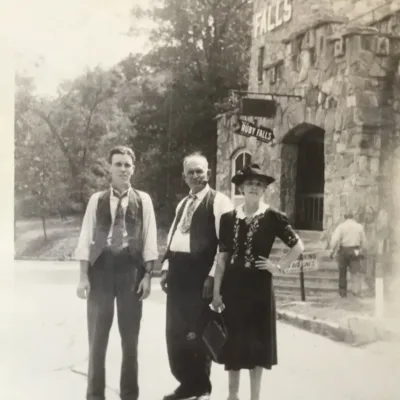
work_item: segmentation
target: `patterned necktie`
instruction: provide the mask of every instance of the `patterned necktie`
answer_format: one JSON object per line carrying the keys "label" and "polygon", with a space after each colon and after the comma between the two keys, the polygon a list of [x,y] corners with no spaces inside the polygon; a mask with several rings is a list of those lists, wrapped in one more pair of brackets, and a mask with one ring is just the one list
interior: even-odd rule
{"label": "patterned necktie", "polygon": [[113,195],[119,199],[116,210],[112,233],[111,246],[114,250],[121,250],[123,246],[123,240],[125,228],[124,219],[124,211],[121,203],[123,198],[127,196],[128,191],[126,191],[120,195],[115,190]]}
{"label": "patterned necktie", "polygon": [[191,194],[189,196],[189,204],[180,229],[182,233],[187,233],[189,232],[192,219],[195,209],[195,200],[197,199],[197,195]]}

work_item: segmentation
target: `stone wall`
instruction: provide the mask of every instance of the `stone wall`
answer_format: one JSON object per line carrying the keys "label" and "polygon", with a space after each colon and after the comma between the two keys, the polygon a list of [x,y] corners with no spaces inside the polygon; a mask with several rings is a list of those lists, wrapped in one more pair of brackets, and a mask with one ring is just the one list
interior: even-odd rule
{"label": "stone wall", "polygon": [[246,149],[252,154],[252,161],[258,163],[262,169],[268,172],[278,180],[269,186],[267,194],[269,203],[275,207],[279,207],[280,185],[280,164],[276,162],[279,159],[278,148],[264,143],[262,145],[256,138],[248,138],[233,133],[233,125],[236,121],[236,117],[225,115],[218,120],[217,166],[216,181],[216,188],[230,197],[231,193],[231,186],[232,166],[232,158],[239,149]]}
{"label": "stone wall", "polygon": [[[260,46],[265,46],[265,66],[271,65],[281,60],[286,60],[287,56],[287,46],[282,42],[289,38],[293,37],[299,33],[306,31],[312,26],[317,26],[317,41],[318,43],[325,29],[319,29],[318,25],[322,22],[331,22],[334,24],[328,29],[333,30],[339,29],[342,23],[354,20],[355,23],[362,24],[370,24],[373,19],[378,20],[391,13],[399,8],[399,2],[395,1],[388,3],[384,0],[303,0],[300,5],[299,2],[292,0],[286,0],[287,3],[292,6],[291,20],[272,31],[257,35],[253,29],[252,45],[251,49],[250,78],[249,90],[262,92],[269,91],[271,88],[267,80],[259,84],[257,74],[258,53]],[[277,3],[273,0],[258,0],[254,2],[254,15],[256,16],[260,11],[265,10],[268,5]],[[374,11],[368,13],[369,10]]]}
{"label": "stone wall", "polygon": [[399,316],[400,304],[400,61],[392,80],[393,96],[394,126],[392,132],[390,144],[391,146],[389,153],[392,159],[387,171],[389,179],[389,186],[390,190],[387,191],[389,201],[385,202],[389,210],[389,237],[390,271],[386,276],[389,283],[388,288],[388,295],[391,305],[391,312],[395,315]]}
{"label": "stone wall", "polygon": [[[273,129],[276,140],[270,144],[262,143],[253,138],[249,139],[233,133],[231,127],[237,117],[225,115],[218,122],[218,156],[217,179],[219,189],[230,195],[231,157],[239,148],[248,148],[254,160],[278,179],[269,189],[270,203],[286,211],[292,220],[295,211],[294,206],[298,146],[292,142],[286,143],[288,135],[301,135],[298,130],[305,124],[320,127],[324,134],[325,174],[324,201],[324,224],[325,238],[329,237],[332,230],[340,221],[346,209],[353,209],[367,228],[369,238],[374,239],[374,225],[380,204],[383,185],[388,189],[392,184],[381,179],[383,172],[394,163],[384,161],[385,153],[380,150],[384,144],[390,152],[392,147],[387,138],[391,136],[395,114],[389,91],[393,91],[391,84],[399,53],[399,37],[367,28],[349,26],[337,17],[319,12],[316,22],[299,33],[292,27],[283,38],[283,30],[274,32],[274,37],[282,40],[266,42],[267,51],[265,79],[261,85],[254,83],[254,64],[251,69],[253,76],[249,89],[261,92],[288,93],[302,95],[302,100],[278,97],[278,111],[275,119],[249,118],[250,122]],[[268,63],[273,64],[273,54],[282,61],[281,77],[274,82],[269,79]],[[389,40],[390,53],[377,55],[374,46],[380,38]],[[253,44],[253,51],[260,44],[256,41]],[[311,42],[308,34],[310,30],[313,34]],[[301,20],[301,14],[296,14],[297,21]]]}

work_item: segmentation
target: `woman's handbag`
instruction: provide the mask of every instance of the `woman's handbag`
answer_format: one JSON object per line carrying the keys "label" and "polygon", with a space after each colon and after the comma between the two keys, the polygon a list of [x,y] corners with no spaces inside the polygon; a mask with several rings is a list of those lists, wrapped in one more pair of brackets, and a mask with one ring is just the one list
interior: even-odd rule
{"label": "woman's handbag", "polygon": [[210,354],[214,362],[218,363],[222,363],[221,359],[222,351],[226,341],[227,337],[227,331],[223,317],[220,313],[216,312],[210,312],[211,316],[207,323],[203,332],[202,338],[204,343]]}

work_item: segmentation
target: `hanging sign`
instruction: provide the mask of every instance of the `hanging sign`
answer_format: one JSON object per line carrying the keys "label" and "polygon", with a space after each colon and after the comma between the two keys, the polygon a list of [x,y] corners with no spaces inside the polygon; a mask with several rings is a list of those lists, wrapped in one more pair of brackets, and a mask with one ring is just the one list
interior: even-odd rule
{"label": "hanging sign", "polygon": [[254,137],[261,141],[266,143],[270,143],[275,137],[272,129],[263,127],[259,127],[247,121],[239,120],[235,133],[248,137]]}
{"label": "hanging sign", "polygon": [[240,114],[244,116],[261,117],[272,119],[276,116],[277,109],[277,105],[275,101],[270,99],[250,98],[246,97],[241,99],[240,106]]}

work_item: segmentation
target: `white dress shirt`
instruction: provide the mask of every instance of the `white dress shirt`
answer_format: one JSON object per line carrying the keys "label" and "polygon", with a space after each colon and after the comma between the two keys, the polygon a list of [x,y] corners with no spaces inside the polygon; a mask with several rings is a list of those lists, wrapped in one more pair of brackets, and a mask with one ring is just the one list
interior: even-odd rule
{"label": "white dress shirt", "polygon": [[353,219],[346,219],[345,221],[338,225],[334,232],[332,236],[331,242],[331,246],[332,250],[336,250],[342,246],[345,247],[354,247],[359,246],[364,249],[366,249],[366,236],[365,231],[362,225]]}
{"label": "white dress shirt", "polygon": [[[176,208],[175,217],[170,229],[168,236],[167,243],[170,243],[170,251],[177,252],[183,252],[190,253],[190,231],[187,233],[182,233],[180,229],[187,211],[190,201],[187,202],[183,211],[182,216],[178,224],[171,242],[172,230],[175,224],[176,218],[179,210],[185,200],[183,198]],[[215,220],[216,235],[219,239],[219,233],[220,219],[222,215],[233,210],[233,205],[229,197],[219,192],[216,192],[213,208]],[[210,189],[209,185],[205,185],[207,186],[196,194],[196,198],[194,204],[196,209],[204,198]],[[216,265],[217,256],[216,256],[211,270],[209,274],[210,276],[214,276]],[[165,260],[162,266],[162,270],[168,270],[169,264],[168,260]],[[217,253],[218,255],[218,248]]]}
{"label": "white dress shirt", "polygon": [[[143,213],[143,250],[142,254],[145,262],[159,259],[158,258],[157,233],[155,215],[152,201],[150,197],[147,193],[141,191],[137,191],[142,201]],[[99,196],[103,192],[97,192],[91,196],[87,206],[85,214],[83,219],[81,231],[77,247],[75,251],[75,258],[78,260],[89,261],[90,248],[93,243],[94,235],[96,224],[96,214]],[[114,195],[113,190],[111,190],[110,201],[110,208],[112,221],[107,240],[109,245],[111,243],[112,233],[115,216],[119,198]],[[128,195],[123,197],[121,201],[121,205],[125,215],[127,207],[129,203],[129,194],[131,188],[128,191]],[[127,247],[128,243],[127,239],[128,234],[125,227],[124,238],[124,243]]]}

